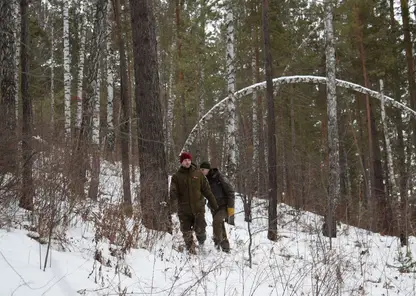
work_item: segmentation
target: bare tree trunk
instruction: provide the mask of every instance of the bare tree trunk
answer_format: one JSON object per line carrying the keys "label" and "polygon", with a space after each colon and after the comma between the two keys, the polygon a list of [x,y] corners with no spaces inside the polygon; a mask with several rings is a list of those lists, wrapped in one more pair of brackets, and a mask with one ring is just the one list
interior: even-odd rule
{"label": "bare tree trunk", "polygon": [[[404,47],[406,53],[407,67],[408,81],[409,85],[408,88],[410,96],[410,106],[414,111],[416,108],[416,91],[415,70],[413,56],[413,51],[410,30],[410,17],[408,0],[400,0],[401,6],[401,13],[403,25]],[[412,127],[413,131],[412,135],[413,145],[416,145],[416,121],[412,119]]]}
{"label": "bare tree trunk", "polygon": [[155,18],[153,12],[153,2],[146,0],[130,0],[133,41],[134,63],[135,68],[136,108],[137,115],[139,151],[140,156],[139,161],[140,173],[140,199],[144,226],[149,229],[172,232],[172,226],[167,205],[168,199],[168,187],[166,167],[166,155],[165,157],[162,111],[161,109],[157,55],[156,30]]}
{"label": "bare tree trunk", "polygon": [[[107,38],[106,45],[106,50],[107,58],[106,56],[107,79],[107,129],[108,127],[107,136],[107,146],[110,150],[110,151],[114,150],[115,143],[114,122],[114,110],[113,106],[114,92],[114,69],[113,60],[114,54],[112,46],[112,40],[111,36],[112,30],[111,22],[112,24],[111,13],[111,0],[109,0],[109,3],[107,7],[106,38]],[[127,71],[127,67],[125,67],[124,71]],[[127,84],[124,86],[128,88]]]}
{"label": "bare tree trunk", "polygon": [[395,176],[394,172],[393,159],[392,152],[390,144],[390,140],[388,130],[386,119],[386,115],[384,99],[383,94],[384,89],[383,84],[383,80],[380,80],[380,91],[382,95],[381,108],[381,118],[383,126],[384,131],[385,143],[386,147],[387,163],[389,178],[392,194],[393,199],[395,199],[394,196],[397,196],[398,192],[396,184]]}
{"label": "bare tree trunk", "polygon": [[[257,116],[259,106],[257,102],[257,96],[258,96],[257,92],[253,92],[252,97],[252,143],[253,149],[252,158],[253,176],[256,184],[254,184],[255,194],[257,193],[259,184],[259,164],[258,166],[259,158],[259,131],[258,133],[259,125],[259,120]],[[252,82],[254,85],[257,81],[256,76],[256,62],[255,51],[252,58],[252,76],[253,74]]]}
{"label": "bare tree trunk", "polygon": [[120,127],[120,135],[122,159],[123,190],[123,202],[126,212],[129,217],[132,213],[132,201],[130,183],[130,169],[129,146],[129,132],[130,112],[129,82],[127,74],[128,70],[127,68],[124,39],[122,35],[121,12],[120,0],[114,0],[114,8],[117,30],[120,59],[121,94],[121,101],[122,113]]}
{"label": "bare tree trunk", "polygon": [[[205,95],[206,97],[205,88],[205,63],[206,59],[205,48],[206,10],[206,0],[202,0],[200,13],[201,25],[202,32],[200,38],[201,38],[199,46],[201,52],[200,57],[201,55],[201,66],[199,72],[199,88],[198,86],[199,93],[198,118],[201,119],[205,112]],[[203,156],[206,160],[206,156],[207,158],[206,151],[206,134],[203,128],[199,133],[198,138],[198,143],[196,155],[196,163],[200,163]]]}
{"label": "bare tree trunk", "polygon": [[[15,82],[16,86],[15,103],[15,105],[16,127],[18,127],[19,117],[19,79],[20,75],[19,74],[20,70],[19,66],[21,65],[19,64],[20,58],[20,50],[21,46],[19,40],[20,42],[20,33],[21,17],[19,0],[15,0],[13,1],[14,5],[14,14],[15,18],[14,23],[13,21],[15,27],[14,31],[14,35],[16,42],[16,46],[15,50],[13,54],[15,62]],[[18,151],[20,151],[20,145],[18,145]]]}
{"label": "bare tree trunk", "polygon": [[[395,112],[395,119],[397,135],[398,164],[400,180],[399,183],[400,199],[406,199],[408,194],[406,187],[407,187],[407,180],[408,178],[406,168],[406,162],[404,138],[403,132],[405,129],[403,125],[402,115],[401,111],[397,109]],[[394,0],[389,0],[390,4],[389,8],[390,16],[392,45],[396,42],[395,35],[398,29],[396,25],[395,15],[394,8]],[[396,61],[393,67],[394,70],[393,77],[396,77],[394,84],[394,94],[396,99],[400,102],[400,81],[399,68],[397,61]],[[397,55],[397,53],[393,46],[393,54]]]}
{"label": "bare tree trunk", "polygon": [[166,121],[166,129],[167,145],[166,149],[167,157],[168,161],[170,161],[173,153],[175,152],[173,138],[173,130],[174,110],[174,106],[176,98],[175,94],[173,91],[174,77],[173,73],[175,72],[173,59],[172,57],[170,61],[171,65],[171,68],[169,76],[169,84],[167,108]]}
{"label": "bare tree trunk", "polygon": [[71,101],[71,75],[70,71],[71,59],[70,53],[69,34],[69,1],[63,1],[63,40],[64,46],[63,50],[64,76],[64,102],[65,124],[65,136],[68,141],[70,139],[71,131],[71,111],[70,107]]}
{"label": "bare tree trunk", "polygon": [[[401,12],[403,25],[404,43],[405,50],[406,54],[408,79],[410,98],[410,106],[414,111],[416,108],[416,93],[415,70],[413,56],[413,45],[411,40],[409,14],[409,9],[408,0],[400,0],[401,6]],[[405,225],[402,234],[405,237],[404,241],[407,242],[408,235],[407,230],[408,198],[408,194],[405,194],[401,200],[402,202],[402,206],[403,218],[402,225]],[[416,145],[416,120],[411,120],[412,132],[412,141],[413,145]],[[410,163],[413,163],[414,159],[413,157],[409,155],[410,159]],[[410,153],[414,156],[414,150],[412,149]],[[407,182],[411,182],[410,178]]]}
{"label": "bare tree trunk", "polygon": [[176,0],[176,6],[175,11],[176,19],[177,41],[176,41],[178,53],[177,70],[177,92],[180,96],[182,108],[182,132],[183,134],[181,138],[184,139],[180,142],[184,143],[188,129],[187,126],[187,112],[185,96],[184,83],[184,76],[182,62],[182,38],[181,34],[182,30],[181,21],[181,14],[183,3],[184,1]]}
{"label": "bare tree trunk", "polygon": [[94,92],[92,96],[93,103],[92,124],[92,154],[91,177],[90,184],[88,193],[88,197],[93,200],[97,200],[98,198],[99,181],[100,167],[100,101],[101,91],[100,93],[101,85],[101,70],[99,65],[98,67],[97,76],[95,80],[92,84],[93,89],[94,87]]}
{"label": "bare tree trunk", "polygon": [[326,73],[328,81],[327,82],[327,102],[328,124],[328,147],[329,169],[328,209],[326,222],[327,230],[323,233],[330,237],[330,246],[332,249],[332,240],[331,238],[336,236],[336,227],[334,214],[336,205],[340,198],[340,178],[339,155],[339,142],[337,110],[336,83],[336,69],[335,50],[333,26],[333,5],[332,0],[326,0],[325,3],[325,30],[327,43],[326,46]]}
{"label": "bare tree trunk", "polygon": [[32,171],[33,169],[34,154],[32,146],[33,114],[32,107],[32,101],[29,92],[29,23],[28,0],[20,0],[21,16],[21,69],[22,73],[21,80],[22,104],[23,108],[22,140],[22,154],[23,158],[22,179],[22,194],[19,202],[19,206],[27,210],[33,210],[34,205],[33,204],[34,191]]}
{"label": "bare tree trunk", "polygon": [[295,208],[300,209],[301,205],[300,198],[300,193],[298,189],[299,184],[298,179],[298,169],[299,171],[298,165],[300,162],[298,157],[299,157],[296,153],[296,134],[295,121],[294,100],[294,95],[290,95],[290,118],[291,136],[291,140],[290,159],[292,166],[290,173],[286,174],[287,178],[291,180],[289,182],[291,194],[294,195],[294,202]]}
{"label": "bare tree trunk", "polygon": [[93,157],[90,188],[88,194],[89,198],[96,199],[98,192],[100,157],[99,150],[99,135],[100,127],[99,118],[100,102],[99,98],[100,82],[101,77],[100,72],[101,51],[105,38],[103,30],[103,25],[105,20],[107,0],[98,0],[94,9],[95,13],[94,20],[94,28],[92,32],[90,54],[88,58],[86,81],[86,95],[83,101],[83,113],[80,133],[76,149],[75,158],[73,161],[73,169],[76,173],[75,186],[76,193],[82,198],[84,195],[84,188],[86,180],[86,176],[87,164],[89,163],[88,148],[91,137],[93,141]]}
{"label": "bare tree trunk", "polygon": [[0,129],[0,173],[11,172],[17,174],[16,168],[18,163],[17,154],[18,145],[16,124],[17,124],[15,109],[16,109],[16,100],[17,86],[15,76],[15,60],[16,40],[14,36],[15,29],[14,24],[15,7],[13,1],[9,0],[7,1],[0,1],[0,77],[0,114],[4,122]]}
{"label": "bare tree trunk", "polygon": [[[262,92],[257,91],[257,115],[258,147],[258,160],[259,158],[258,165],[259,169],[258,176],[258,189],[257,187],[259,197],[266,198],[267,192],[267,180],[266,176],[267,172],[266,161],[266,148],[264,128],[264,124],[263,101]],[[255,50],[256,66],[256,78],[257,82],[261,81],[260,68],[260,39],[259,37],[260,33],[256,26],[256,46]]]}
{"label": "bare tree trunk", "polygon": [[[372,104],[368,95],[366,95],[366,107],[368,135],[369,151],[369,162],[370,174],[369,178],[370,186],[370,199],[374,197],[377,206],[378,220],[377,218],[378,223],[382,223],[384,228],[386,228],[386,219],[384,219],[384,213],[386,210],[386,206],[383,175],[381,161],[381,154],[378,142],[378,135],[373,110]],[[362,22],[360,14],[360,8],[356,5],[354,9],[357,27],[357,35],[361,62],[365,87],[369,87],[369,83],[368,74],[366,66],[366,58],[363,37],[363,33],[361,27]]]}
{"label": "bare tree trunk", "polygon": [[[82,118],[82,111],[83,89],[84,68],[85,52],[85,42],[86,36],[85,19],[84,12],[80,12],[80,22],[79,33],[81,36],[79,54],[79,58],[77,78],[77,90],[76,121],[75,123],[76,135],[78,135],[81,128]],[[81,9],[85,8],[81,0]]]}
{"label": "bare tree trunk", "polygon": [[268,136],[268,163],[269,167],[268,174],[268,190],[269,204],[268,217],[269,221],[268,226],[268,232],[267,236],[270,241],[277,241],[277,170],[276,147],[276,124],[274,104],[273,87],[272,79],[273,79],[272,57],[271,52],[270,36],[268,18],[268,13],[269,5],[268,0],[263,0],[263,11],[262,15],[264,42],[264,50],[266,75],[267,114]]}
{"label": "bare tree trunk", "polygon": [[233,6],[230,1],[227,13],[226,21],[227,33],[227,53],[226,57],[227,69],[227,87],[229,99],[227,105],[227,118],[226,122],[227,144],[227,174],[231,182],[235,184],[236,162],[237,149],[236,142],[236,133],[237,129],[236,118],[236,100],[234,96],[236,85],[234,42],[234,21]]}
{"label": "bare tree trunk", "polygon": [[51,98],[50,109],[51,115],[50,113],[51,120],[51,122],[50,120],[52,135],[55,128],[55,92],[54,79],[55,81],[54,75],[55,61],[54,52],[55,48],[54,27],[52,21],[51,23],[51,53],[50,78],[51,82],[50,87],[50,92]]}

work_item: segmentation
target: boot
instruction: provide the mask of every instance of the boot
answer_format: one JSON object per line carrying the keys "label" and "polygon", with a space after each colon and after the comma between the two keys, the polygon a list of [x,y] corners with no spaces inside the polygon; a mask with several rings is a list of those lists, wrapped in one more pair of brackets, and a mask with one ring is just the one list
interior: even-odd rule
{"label": "boot", "polygon": [[191,245],[188,249],[188,253],[192,255],[196,255],[197,253],[196,252],[195,245]]}
{"label": "boot", "polygon": [[221,243],[221,245],[220,243],[222,251],[226,253],[230,253],[230,245],[228,239],[224,239]]}

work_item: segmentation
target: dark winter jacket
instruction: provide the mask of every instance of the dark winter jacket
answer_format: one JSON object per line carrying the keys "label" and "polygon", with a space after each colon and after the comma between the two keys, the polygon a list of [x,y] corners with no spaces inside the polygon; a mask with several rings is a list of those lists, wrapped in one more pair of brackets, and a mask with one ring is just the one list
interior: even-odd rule
{"label": "dark winter jacket", "polygon": [[210,187],[207,180],[200,170],[193,165],[188,169],[181,166],[177,172],[172,176],[170,188],[170,195],[172,210],[174,213],[177,205],[178,214],[196,214],[205,212],[205,205],[204,196],[207,198],[210,208],[216,210],[218,207],[215,197],[211,191]]}
{"label": "dark winter jacket", "polygon": [[227,206],[229,208],[234,208],[235,202],[235,193],[232,186],[230,182],[217,168],[212,168],[207,175],[207,177],[211,190],[215,197],[219,207],[223,206]]}

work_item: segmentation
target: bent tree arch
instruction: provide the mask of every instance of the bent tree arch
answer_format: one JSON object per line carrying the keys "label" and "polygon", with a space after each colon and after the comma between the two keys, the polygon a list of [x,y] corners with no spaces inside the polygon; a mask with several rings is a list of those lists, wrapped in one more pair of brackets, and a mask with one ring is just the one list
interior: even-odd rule
{"label": "bent tree arch", "polygon": [[[350,89],[354,91],[368,95],[381,101],[382,99],[388,105],[395,107],[416,118],[416,111],[396,101],[392,98],[381,93],[351,82],[337,79],[336,82],[336,86],[341,88]],[[181,151],[187,151],[197,136],[200,129],[211,119],[213,114],[223,112],[227,102],[231,97],[226,97],[215,105],[204,115],[201,118],[191,131],[187,138]],[[282,85],[289,84],[307,83],[318,84],[326,84],[327,78],[320,76],[304,75],[302,76],[286,76],[275,78],[273,80],[273,88],[277,88]],[[237,91],[234,95],[236,100],[246,97],[254,92],[262,90],[266,88],[266,80],[249,86]]]}

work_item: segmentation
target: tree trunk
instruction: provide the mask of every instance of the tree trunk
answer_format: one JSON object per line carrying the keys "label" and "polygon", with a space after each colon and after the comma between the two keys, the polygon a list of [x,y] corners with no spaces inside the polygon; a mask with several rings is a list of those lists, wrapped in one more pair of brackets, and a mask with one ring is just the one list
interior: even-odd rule
{"label": "tree trunk", "polygon": [[33,120],[32,101],[29,92],[29,23],[28,0],[20,0],[21,16],[21,87],[23,112],[22,135],[22,154],[23,158],[22,177],[22,194],[19,202],[19,206],[27,210],[33,210],[34,206],[33,201],[34,194],[33,177],[32,175],[34,154],[32,146],[32,140]]}
{"label": "tree trunk", "polygon": [[[75,123],[76,135],[78,135],[81,128],[82,118],[82,112],[83,90],[84,67],[85,53],[85,42],[86,36],[85,19],[84,12],[81,12],[81,15],[79,32],[81,36],[79,54],[79,59],[77,77],[77,93],[76,116],[76,121]],[[81,1],[81,9],[84,7]]]}
{"label": "tree trunk", "polygon": [[1,97],[0,106],[0,113],[4,123],[0,128],[0,174],[11,172],[17,174],[17,151],[18,145],[16,124],[17,124],[15,109],[16,101],[17,86],[15,76],[15,61],[16,39],[14,38],[15,26],[14,28],[15,9],[13,1],[9,0],[4,0],[0,2],[0,55],[0,93]]}
{"label": "tree trunk", "polygon": [[[253,172],[254,190],[254,194],[257,194],[260,181],[259,178],[259,135],[258,128],[259,130],[258,109],[259,107],[257,101],[258,92],[253,92],[252,97],[252,151],[253,149],[252,158],[252,168]],[[256,72],[257,72],[256,65],[256,58],[255,49],[253,50],[252,65],[252,82],[254,85],[257,81]],[[253,35],[255,34],[253,29]]]}
{"label": "tree trunk", "polygon": [[[94,20],[94,28],[92,32],[90,54],[88,58],[86,81],[86,95],[83,99],[83,113],[80,133],[77,144],[76,151],[72,164],[72,168],[76,173],[74,185],[76,194],[82,198],[84,195],[84,188],[86,180],[86,172],[89,161],[88,152],[89,141],[92,137],[94,149],[99,149],[99,129],[100,125],[99,120],[99,99],[100,77],[100,67],[102,44],[104,44],[105,38],[103,30],[103,25],[105,20],[107,0],[98,0],[96,4]],[[95,158],[99,157],[99,153],[95,150],[93,153],[92,174],[90,188],[88,196],[93,199],[97,198],[98,189],[99,161]]]}
{"label": "tree trunk", "polygon": [[50,115],[51,120],[50,123],[52,134],[54,134],[55,126],[55,88],[54,84],[55,80],[54,76],[55,60],[54,53],[55,47],[54,26],[52,22],[51,21],[50,27],[51,25],[51,53],[50,78],[51,82],[50,87],[50,93],[51,97],[50,110],[51,114]]}
{"label": "tree trunk", "polygon": [[[107,77],[107,129],[108,127],[107,136],[107,146],[111,152],[114,150],[115,143],[114,122],[114,110],[113,106],[114,92],[114,65],[113,60],[114,54],[112,46],[112,40],[111,36],[112,30],[111,6],[112,8],[111,1],[113,0],[109,0],[109,3],[107,7],[107,12],[106,33],[107,37],[106,44],[106,51],[107,55],[106,59]],[[125,67],[123,71],[127,71],[127,67]],[[128,85],[124,86],[128,89]],[[128,81],[123,82],[128,84]]]}
{"label": "tree trunk", "polygon": [[[401,6],[401,13],[403,25],[404,47],[406,54],[407,67],[408,81],[409,86],[408,87],[409,92],[410,96],[410,106],[414,111],[416,108],[416,91],[415,72],[414,65],[412,44],[410,30],[410,24],[409,17],[410,19],[408,0],[400,0]],[[412,120],[412,127],[413,131],[412,135],[413,145],[416,145],[416,120]]]}
{"label": "tree trunk", "polygon": [[[403,125],[402,113],[398,108],[394,112],[394,116],[397,134],[398,165],[399,169],[399,180],[400,199],[406,199],[408,194],[406,189],[407,185],[407,180],[408,178],[406,168],[406,162],[404,138],[403,132],[405,129]],[[400,101],[401,93],[400,86],[401,80],[400,82],[399,67],[397,61],[393,67],[393,77],[395,77],[394,84],[394,95],[397,101]],[[390,4],[389,8],[390,16],[391,29],[392,33],[391,36],[391,41],[393,45],[396,41],[395,36],[397,33],[398,27],[397,29],[394,13],[394,0],[389,0]],[[393,54],[397,55],[396,51],[393,46]]]}
{"label": "tree trunk", "polygon": [[229,99],[227,103],[227,118],[226,122],[227,144],[227,158],[226,162],[227,168],[226,172],[231,182],[235,184],[236,162],[237,149],[236,142],[236,133],[237,129],[236,118],[236,100],[234,95],[236,86],[234,41],[234,21],[233,6],[230,1],[227,13],[226,21],[227,33],[227,51],[226,55],[227,71],[227,90]]}
{"label": "tree trunk", "polygon": [[181,14],[183,3],[184,1],[176,0],[176,6],[175,10],[176,22],[177,38],[177,42],[176,40],[178,54],[177,69],[177,92],[180,96],[182,108],[182,135],[182,139],[181,143],[184,143],[187,135],[188,130],[187,125],[187,112],[185,96],[184,83],[184,76],[182,62],[182,38],[181,34],[182,30],[181,21]]}
{"label": "tree trunk", "polygon": [[384,99],[383,94],[384,89],[383,84],[383,80],[380,80],[380,91],[382,95],[381,108],[381,118],[383,126],[385,141],[387,160],[387,165],[389,178],[391,189],[393,199],[396,199],[393,197],[397,196],[398,192],[395,179],[394,168],[393,159],[389,135],[388,128],[386,120],[386,115]]}
{"label": "tree trunk", "polygon": [[149,229],[172,232],[172,227],[167,205],[168,199],[168,188],[164,142],[163,124],[161,104],[159,96],[159,80],[157,56],[156,25],[153,13],[153,2],[148,0],[130,0],[132,28],[134,57],[136,109],[137,113],[139,152],[140,156],[139,161],[140,173],[140,199],[144,226]]}
{"label": "tree trunk", "polygon": [[121,144],[122,164],[123,186],[123,203],[127,214],[130,215],[132,211],[132,201],[130,183],[130,170],[129,147],[129,132],[130,112],[129,81],[127,75],[128,71],[126,61],[125,46],[122,32],[120,0],[114,0],[114,8],[117,30],[120,59],[121,94],[121,103],[122,113],[120,127],[120,138]]}
{"label": "tree trunk", "polygon": [[[375,198],[377,208],[377,212],[379,215],[380,222],[384,224],[383,228],[386,228],[385,220],[383,214],[386,210],[386,209],[383,174],[381,160],[380,146],[378,142],[378,136],[377,129],[373,112],[373,107],[369,96],[366,94],[366,105],[367,123],[368,133],[370,178],[369,179],[371,185],[370,198]],[[365,87],[369,88],[369,82],[366,64],[366,55],[363,41],[362,22],[360,15],[360,8],[355,5],[354,10],[356,19],[357,31],[357,35],[361,62]]]}
{"label": "tree trunk", "polygon": [[92,85],[94,89],[94,92],[92,96],[93,103],[92,124],[92,154],[91,177],[90,184],[89,188],[88,197],[93,200],[97,200],[98,198],[99,181],[100,167],[100,101],[101,91],[100,93],[101,85],[101,70],[102,69],[98,68],[97,76],[95,81],[93,81]]}
{"label": "tree trunk", "polygon": [[[206,97],[205,88],[205,63],[206,59],[205,48],[205,41],[206,19],[206,0],[202,0],[200,16],[201,22],[201,31],[200,42],[199,46],[201,66],[199,72],[199,82],[198,87],[199,95],[198,116],[199,120],[205,113],[205,95]],[[198,144],[196,154],[196,162],[197,164],[201,163],[202,159],[207,160],[206,149],[206,134],[204,129],[199,131],[198,140]]]}
{"label": "tree trunk", "polygon": [[298,178],[300,166],[298,166],[299,162],[298,156],[296,152],[297,151],[296,146],[296,132],[295,121],[294,98],[294,94],[291,94],[290,99],[290,117],[291,139],[290,160],[292,167],[290,173],[286,172],[287,179],[290,179],[290,182],[288,182],[292,196],[294,199],[294,204],[296,209],[300,209],[301,205],[300,198],[300,192],[298,187],[301,184],[298,182]]}
{"label": "tree trunk", "polygon": [[[20,51],[21,47],[20,42],[18,42],[20,39],[21,33],[20,35],[21,17],[19,0],[15,0],[14,2],[13,0],[14,6],[14,12],[15,18],[14,23],[13,21],[15,27],[14,32],[14,36],[16,41],[16,45],[15,50],[13,54],[15,62],[14,69],[15,67],[15,83],[16,87],[15,100],[15,109],[16,127],[18,127],[19,117],[19,79],[20,75],[19,74],[20,70],[19,66],[20,66],[19,60],[20,62]],[[19,152],[20,148],[20,146],[18,150]]]}
{"label": "tree trunk", "polygon": [[63,5],[63,41],[64,45],[63,50],[64,77],[64,100],[65,130],[65,136],[68,141],[70,139],[71,129],[71,75],[70,71],[71,59],[70,55],[69,34],[69,2],[64,0]]}
{"label": "tree trunk", "polygon": [[175,152],[173,138],[173,132],[174,110],[174,106],[176,98],[175,94],[173,91],[174,77],[173,72],[174,74],[174,64],[173,59],[172,57],[170,61],[171,65],[171,68],[169,76],[168,94],[168,98],[166,116],[166,134],[167,140],[166,138],[167,144],[166,150],[167,156],[167,160],[169,161],[169,165],[172,158],[177,159],[177,157],[172,155]]}
{"label": "tree trunk", "polygon": [[268,163],[269,167],[268,172],[268,193],[269,201],[268,220],[269,218],[268,227],[268,239],[272,241],[277,241],[277,176],[276,141],[276,124],[273,91],[273,85],[272,81],[273,77],[272,59],[268,18],[268,13],[269,5],[268,0],[263,0],[263,11],[262,15],[263,25],[264,47],[265,68],[266,72],[265,79],[266,77],[267,112],[268,138]]}
{"label": "tree trunk", "polygon": [[[406,54],[407,65],[407,69],[410,99],[410,106],[414,111],[416,108],[416,90],[415,73],[413,55],[412,43],[411,39],[410,30],[409,11],[408,0],[401,0],[401,12],[403,25],[404,43],[405,50]],[[402,203],[403,221],[400,222],[404,225],[404,230],[402,233],[404,236],[406,242],[408,237],[407,228],[407,222],[408,194],[404,194],[403,198],[401,199]],[[416,120],[411,120],[412,134],[412,141],[413,145],[416,145]],[[407,153],[414,154],[414,149],[412,149]],[[414,159],[409,155],[407,156],[410,157],[410,164]],[[409,187],[412,188],[411,183]]]}
{"label": "tree trunk", "polygon": [[[258,165],[259,169],[258,176],[258,188],[257,186],[258,193],[258,197],[266,198],[267,192],[267,180],[266,176],[267,172],[266,161],[266,149],[264,128],[264,124],[263,101],[262,92],[257,91],[257,105],[256,109],[257,113],[257,121],[258,143]],[[256,25],[256,44],[255,48],[256,70],[256,78],[257,82],[261,81],[260,68],[260,40],[259,36],[260,34],[259,30]]]}
{"label": "tree trunk", "polygon": [[327,86],[327,104],[328,126],[328,158],[329,162],[328,195],[328,209],[326,217],[326,224],[327,228],[323,235],[330,237],[330,246],[332,249],[332,240],[331,238],[336,236],[335,217],[334,218],[335,207],[340,198],[340,178],[339,155],[339,138],[338,127],[337,108],[336,85],[336,71],[335,48],[333,25],[333,7],[332,0],[325,0],[325,24],[326,46],[326,64]]}

